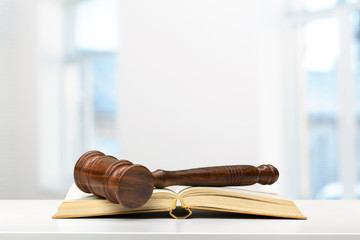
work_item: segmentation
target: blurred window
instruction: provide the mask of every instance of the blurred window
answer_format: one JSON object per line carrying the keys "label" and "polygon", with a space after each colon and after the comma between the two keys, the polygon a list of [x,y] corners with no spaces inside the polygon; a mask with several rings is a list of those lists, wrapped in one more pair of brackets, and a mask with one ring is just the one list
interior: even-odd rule
{"label": "blurred window", "polygon": [[[338,91],[338,75],[337,71],[338,67],[339,39],[339,25],[337,19],[333,18],[324,18],[326,19],[314,20],[309,22],[304,25],[304,68],[306,76],[307,95],[306,96],[306,110],[308,118],[308,135],[310,165],[311,197],[316,199],[322,190],[327,184],[338,181],[338,146],[337,142],[338,136],[338,104],[339,100]],[[325,196],[325,198],[331,198],[331,196]]]}
{"label": "blurred window", "polygon": [[297,104],[299,111],[298,126],[305,134],[299,134],[299,164],[301,171],[300,187],[301,191],[300,197],[305,198],[325,199],[360,198],[359,186],[360,178],[360,121],[359,117],[360,91],[360,59],[359,16],[360,2],[349,0],[324,0],[318,1],[298,0],[292,5],[301,7],[294,7],[289,17],[291,22],[292,32],[296,38],[298,72],[296,77],[298,81],[298,86],[304,86],[297,89]]}
{"label": "blurred window", "polygon": [[340,7],[345,6],[348,4],[352,4],[357,3],[357,0],[315,0],[317,1],[311,0],[293,0],[293,6],[297,6],[291,10],[295,10],[305,12],[318,12],[322,11],[331,10],[337,7]]}
{"label": "blurred window", "polygon": [[118,156],[120,150],[117,129],[118,108],[117,99],[117,57],[119,41],[119,8],[117,0],[80,0],[67,2],[65,8],[65,44],[66,52],[64,78],[62,86],[62,115],[63,120],[62,145],[64,173],[66,181],[73,182],[73,167],[78,157],[86,151],[95,149],[105,152],[106,154]]}
{"label": "blurred window", "polygon": [[303,6],[303,10],[306,11],[313,12],[318,11],[331,9],[335,7],[343,5],[343,4],[356,2],[357,1],[349,0],[307,0],[303,0],[302,2]]}
{"label": "blurred window", "polygon": [[[357,182],[360,183],[360,8],[354,12],[352,18],[354,47],[353,46],[354,56],[353,54],[354,60],[354,65],[355,85],[355,92],[356,90],[355,99],[355,103],[356,125],[356,149],[357,171]],[[357,195],[360,199],[360,184],[358,184],[355,189]]]}

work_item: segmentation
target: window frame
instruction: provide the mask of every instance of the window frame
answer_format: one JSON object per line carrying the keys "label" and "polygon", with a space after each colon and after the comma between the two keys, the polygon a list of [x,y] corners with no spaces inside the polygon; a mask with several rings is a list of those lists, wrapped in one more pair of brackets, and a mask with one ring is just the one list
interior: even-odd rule
{"label": "window frame", "polygon": [[[291,91],[287,93],[288,106],[285,110],[287,114],[287,124],[286,128],[287,150],[286,155],[290,162],[296,164],[288,164],[288,170],[294,174],[289,174],[288,185],[288,192],[292,193],[292,197],[306,199],[310,198],[310,191],[311,187],[309,165],[310,167],[308,136],[308,116],[305,110],[306,88],[306,79],[305,72],[302,66],[303,56],[303,25],[310,21],[325,18],[334,17],[339,21],[340,37],[340,47],[338,73],[339,101],[338,124],[339,180],[343,187],[342,199],[355,199],[356,173],[357,166],[356,159],[356,135],[355,90],[355,76],[352,69],[353,63],[352,49],[353,43],[353,33],[351,23],[351,15],[360,10],[360,3],[355,4],[344,4],[336,6],[332,8],[314,12],[294,11],[288,13],[285,30],[286,41],[291,42],[287,46],[285,59],[293,63],[293,67],[286,70],[285,75],[289,80],[288,87]],[[299,191],[289,190],[295,186]],[[292,6],[300,6],[299,1],[295,1],[299,3]]]}
{"label": "window frame", "polygon": [[[39,83],[39,140],[39,173],[38,184],[41,191],[45,191],[53,194],[65,193],[73,182],[73,167],[78,158],[86,151],[93,148],[95,137],[95,128],[93,98],[94,98],[92,72],[91,66],[93,59],[100,58],[110,54],[115,56],[118,60],[119,54],[119,50],[113,51],[100,51],[88,53],[81,53],[75,51],[73,22],[74,23],[75,6],[80,3],[88,0],[63,0],[65,1],[55,2],[51,5],[52,9],[56,14],[52,20],[59,26],[56,29],[57,35],[49,36],[59,50],[54,48],[53,58],[56,59],[46,64],[52,64],[55,70],[51,69],[45,64],[40,64],[39,69],[40,72],[48,72],[45,77],[40,76]],[[84,90],[76,92],[77,98],[81,100],[82,109],[81,118],[77,124],[83,129],[76,129],[81,135],[81,145],[76,152],[69,148],[69,138],[66,134],[71,130],[70,126],[75,123],[66,118],[68,113],[66,98],[67,90],[65,86],[66,82],[67,72],[68,67],[74,66],[80,70],[83,76],[81,81],[84,86]],[[53,103],[52,107],[52,111],[49,115],[49,106],[46,102]],[[39,20],[46,21],[47,19],[41,15]],[[42,58],[47,57],[41,55]]]}
{"label": "window frame", "polygon": [[[111,55],[118,59],[119,55],[119,50],[107,51],[98,51],[80,52],[76,50],[75,41],[75,28],[74,24],[76,11],[76,5],[89,0],[71,0],[66,2],[64,6],[65,22],[65,55],[63,64],[65,68],[68,66],[74,65],[78,67],[81,73],[80,80],[83,87],[80,91],[81,107],[81,116],[77,125],[77,126],[81,128],[81,138],[80,142],[82,143],[81,149],[75,152],[71,152],[69,148],[65,147],[69,139],[63,139],[62,144],[62,161],[65,166],[71,166],[73,169],[73,161],[83,153],[93,148],[94,150],[96,134],[95,135],[96,130],[94,101],[94,90],[93,92],[94,81],[92,73],[92,62],[96,59]],[[63,119],[62,134],[69,130],[69,126],[74,125],[74,124],[66,121],[66,119]],[[64,117],[67,111],[63,103],[61,107],[62,117]]]}

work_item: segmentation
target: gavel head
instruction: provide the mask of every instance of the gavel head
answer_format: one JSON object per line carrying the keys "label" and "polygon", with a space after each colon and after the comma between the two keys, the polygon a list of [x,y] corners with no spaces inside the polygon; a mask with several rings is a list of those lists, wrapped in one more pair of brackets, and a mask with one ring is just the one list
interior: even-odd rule
{"label": "gavel head", "polygon": [[95,195],[105,198],[111,202],[120,204],[127,208],[136,208],[141,206],[148,201],[152,194],[154,186],[154,180],[150,171],[144,166],[132,163],[126,160],[119,160],[114,157],[106,155],[98,151],[89,151],[81,156],[75,165],[74,174],[75,183],[79,189],[87,193],[92,193]]}

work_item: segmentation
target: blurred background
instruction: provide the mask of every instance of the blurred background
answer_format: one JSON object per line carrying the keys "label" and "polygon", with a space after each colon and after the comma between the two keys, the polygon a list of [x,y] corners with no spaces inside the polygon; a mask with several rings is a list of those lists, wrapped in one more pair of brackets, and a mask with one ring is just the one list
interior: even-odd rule
{"label": "blurred background", "polygon": [[245,164],[258,165],[269,162],[280,170],[280,179],[272,186],[252,186],[257,189],[276,192],[293,199],[360,199],[360,0],[255,0],[251,1],[221,0],[0,0],[0,199],[22,199],[63,198],[73,182],[73,169],[76,161],[84,152],[94,149],[147,166],[152,171],[161,168],[171,170],[225,164]]}

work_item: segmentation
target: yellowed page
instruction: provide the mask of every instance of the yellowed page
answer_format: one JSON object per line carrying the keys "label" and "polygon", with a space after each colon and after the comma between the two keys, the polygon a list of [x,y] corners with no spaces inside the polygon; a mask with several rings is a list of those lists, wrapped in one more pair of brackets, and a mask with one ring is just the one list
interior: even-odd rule
{"label": "yellowed page", "polygon": [[103,198],[98,197],[92,194],[85,193],[78,189],[75,184],[69,190],[63,203],[59,206],[58,211],[53,217],[54,218],[84,217],[91,216],[111,215],[118,214],[145,212],[166,211],[171,211],[174,205],[174,202],[176,198],[176,194],[169,190],[165,189],[154,189],[153,195],[146,204],[141,207],[133,209],[128,209],[119,204],[114,204]]}
{"label": "yellowed page", "polygon": [[179,193],[185,208],[194,209],[200,209],[217,211],[234,212],[239,213],[260,215],[293,218],[306,219],[292,201],[284,198],[277,194],[246,190],[236,187],[212,188],[214,187],[190,187],[183,190]]}

